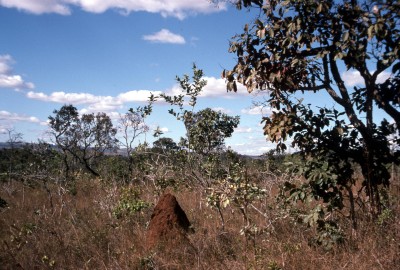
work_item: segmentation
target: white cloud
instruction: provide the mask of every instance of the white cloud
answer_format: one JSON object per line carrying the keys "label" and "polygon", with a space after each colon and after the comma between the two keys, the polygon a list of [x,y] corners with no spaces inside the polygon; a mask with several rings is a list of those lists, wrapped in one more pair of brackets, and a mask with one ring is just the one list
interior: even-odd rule
{"label": "white cloud", "polygon": [[12,122],[21,121],[34,123],[38,123],[40,122],[38,118],[37,117],[22,115],[16,114],[18,113],[13,113],[6,111],[0,111],[0,121],[10,121]]}
{"label": "white cloud", "polygon": [[32,83],[25,83],[21,76],[19,75],[12,75],[0,74],[0,88],[12,88],[16,89],[25,88],[31,89],[35,87],[34,86]]}
{"label": "white cloud", "polygon": [[248,93],[246,89],[243,85],[239,84],[238,85],[238,90],[236,93],[230,92],[227,91],[225,79],[218,78],[212,77],[206,77],[205,75],[204,79],[207,81],[207,85],[204,87],[203,92],[201,95],[203,97],[214,97],[221,96],[225,98],[233,98],[239,94],[244,95],[242,94],[248,95]]}
{"label": "white cloud", "polygon": [[342,73],[342,78],[347,86],[350,87],[364,83],[364,81],[359,72],[357,71],[352,70],[351,72],[350,70]]}
{"label": "white cloud", "polygon": [[90,104],[94,103],[99,102],[103,99],[107,99],[107,97],[96,96],[91,94],[85,93],[72,93],[58,92],[54,92],[49,95],[39,92],[30,91],[26,94],[28,98],[35,99],[48,102],[62,103],[83,104]]}
{"label": "white cloud", "polygon": [[139,90],[133,90],[135,91],[130,91],[123,93],[120,94],[116,97],[122,102],[129,102],[138,101],[143,102],[147,101],[150,95],[150,93],[153,93],[155,95],[161,94],[161,92],[159,91]]}
{"label": "white cloud", "polygon": [[[238,84],[238,91],[235,93],[231,92],[227,92],[226,85],[226,83],[224,79],[219,79],[214,77],[210,77],[204,76],[203,79],[207,80],[207,84],[203,89],[203,90],[200,95],[200,97],[220,97],[229,99],[233,99],[239,95],[249,95],[246,89],[243,85]],[[182,90],[178,84],[175,84],[168,92],[167,90],[167,95],[177,95],[182,94]]]}
{"label": "white cloud", "polygon": [[147,35],[143,36],[143,39],[154,43],[161,43],[180,44],[184,44],[186,43],[185,39],[181,35],[175,34],[171,32],[167,29],[163,29],[158,32],[154,34],[150,35]]}
{"label": "white cloud", "polygon": [[0,6],[11,8],[16,8],[23,11],[36,14],[51,13],[55,13],[63,15],[69,15],[71,12],[71,7],[76,6],[88,12],[97,13],[102,13],[108,10],[112,9],[120,11],[123,14],[128,14],[131,12],[143,11],[153,13],[159,13],[165,17],[170,16],[182,19],[191,14],[217,12],[222,10],[226,10],[226,3],[221,2],[218,7],[208,1],[167,0],[148,0],[144,1],[136,0],[0,0]]}
{"label": "white cloud", "polygon": [[263,146],[265,147],[261,147],[257,150],[263,153],[265,153],[271,150],[275,150],[277,148],[274,146]]}
{"label": "white cloud", "polygon": [[[260,155],[271,150],[276,148],[276,146],[275,145],[271,143],[266,141],[267,140],[260,138],[262,139],[257,139],[249,140],[248,142],[244,143],[233,144],[229,145],[233,150],[239,153],[247,155]],[[262,145],[264,146],[259,146]]]}
{"label": "white cloud", "polygon": [[83,113],[100,112],[111,112],[122,108],[125,103],[130,102],[146,102],[151,93],[156,95],[162,92],[157,91],[141,90],[135,90],[122,93],[115,97],[111,96],[97,96],[92,94],[86,93],[76,93],[54,92],[49,95],[44,93],[40,92],[29,91],[26,95],[29,99],[34,99],[46,102],[51,102],[64,104],[83,105],[87,105],[87,107]]}
{"label": "white cloud", "polygon": [[110,97],[106,97],[102,100],[99,100],[101,101],[89,105],[86,109],[90,112],[111,112],[123,108],[123,103],[116,100],[114,103],[114,99]]}
{"label": "white cloud", "polygon": [[13,74],[13,70],[12,70],[11,66],[14,62],[14,61],[10,55],[0,55],[0,88],[4,88],[23,89],[32,89],[34,88],[34,84],[29,82],[25,82],[21,76]]}
{"label": "white cloud", "polygon": [[3,126],[0,122],[0,136],[2,134],[6,134],[7,133],[9,128],[11,127],[7,126]]}
{"label": "white cloud", "polygon": [[385,72],[380,73],[377,78],[377,83],[382,83],[386,81],[391,75],[389,72],[383,71]]}
{"label": "white cloud", "polygon": [[227,114],[233,113],[231,112],[233,111],[222,107],[216,107],[212,108],[214,111],[221,112]]}
{"label": "white cloud", "polygon": [[[228,138],[226,145],[231,147],[235,151],[242,154],[249,155],[260,155],[269,151],[276,149],[276,143],[273,143],[265,138],[262,133],[257,133],[253,136],[246,136],[241,138],[240,142],[238,142],[232,138]],[[287,153],[292,153],[296,151],[295,149],[291,147],[291,140],[289,139],[286,143],[287,148]]]}
{"label": "white cloud", "polygon": [[[362,77],[358,71],[354,70],[349,70],[342,73],[342,78],[346,85],[346,86],[351,87],[358,85],[365,85],[364,79]],[[387,80],[390,76],[390,73],[385,71],[384,71],[378,75],[377,79],[377,83],[382,83]]]}
{"label": "white cloud", "polygon": [[159,128],[160,131],[164,133],[164,134],[169,132],[169,129],[166,127],[163,127]]}
{"label": "white cloud", "polygon": [[0,55],[0,74],[6,74],[10,72],[11,71],[10,64],[13,60],[11,56],[9,55]]}
{"label": "white cloud", "polygon": [[272,110],[271,109],[264,106],[255,106],[255,107],[243,109],[241,111],[242,114],[255,115],[267,115],[271,114]]}
{"label": "white cloud", "polygon": [[10,8],[14,8],[35,14],[51,13],[55,13],[63,15],[69,15],[70,11],[69,7],[65,4],[63,0],[29,0],[0,0],[0,6]]}
{"label": "white cloud", "polygon": [[252,133],[253,131],[253,129],[249,127],[241,126],[240,126],[233,131],[236,133]]}

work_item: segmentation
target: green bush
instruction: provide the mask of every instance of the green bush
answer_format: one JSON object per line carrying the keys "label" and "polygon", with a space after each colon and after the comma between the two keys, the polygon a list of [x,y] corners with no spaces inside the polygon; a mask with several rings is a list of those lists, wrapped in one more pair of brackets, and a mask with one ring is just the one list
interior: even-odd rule
{"label": "green bush", "polygon": [[118,218],[123,218],[121,217],[127,216],[143,213],[143,211],[151,207],[152,204],[140,199],[141,191],[138,189],[131,186],[122,188],[121,195],[119,200],[113,211],[113,215]]}

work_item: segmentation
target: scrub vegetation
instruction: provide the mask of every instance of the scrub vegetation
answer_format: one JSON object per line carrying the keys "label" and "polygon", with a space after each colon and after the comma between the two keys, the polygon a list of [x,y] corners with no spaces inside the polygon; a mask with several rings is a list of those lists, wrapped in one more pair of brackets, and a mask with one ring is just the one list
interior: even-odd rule
{"label": "scrub vegetation", "polygon": [[[163,94],[149,97],[148,105],[134,108],[120,117],[119,126],[114,127],[110,117],[103,113],[81,115],[73,105],[64,105],[49,116],[53,143],[24,144],[20,133],[10,129],[7,147],[0,150],[0,267],[6,269],[317,269],[400,269],[400,185],[399,110],[400,54],[399,1],[379,1],[239,0],[234,2],[238,9],[259,8],[259,18],[244,27],[243,32],[232,39],[229,50],[237,56],[237,65],[221,74],[227,81],[227,90],[236,92],[238,83],[245,85],[249,91],[265,91],[267,99],[263,105],[272,108],[272,115],[263,118],[264,134],[277,145],[276,149],[257,157],[241,156],[225,146],[224,142],[239,125],[240,118],[209,109],[197,110],[197,101],[206,82],[203,78],[203,71],[193,65],[193,76],[176,77],[183,93],[173,96]],[[161,249],[147,247],[146,231],[154,207],[161,195],[167,192],[174,194],[185,211],[195,233],[188,235],[190,249],[181,244]],[[146,120],[156,102],[160,100],[170,105],[169,113],[183,124],[186,132],[178,142],[164,136],[159,129],[154,130],[155,142],[151,145],[146,142],[138,144],[137,138],[149,132]],[[339,66],[358,72],[365,83],[349,89],[343,81]],[[331,108],[307,104],[301,97],[322,93],[336,104]],[[377,77],[385,72],[391,75],[382,83]],[[289,146],[297,150],[292,155],[284,152]]]}

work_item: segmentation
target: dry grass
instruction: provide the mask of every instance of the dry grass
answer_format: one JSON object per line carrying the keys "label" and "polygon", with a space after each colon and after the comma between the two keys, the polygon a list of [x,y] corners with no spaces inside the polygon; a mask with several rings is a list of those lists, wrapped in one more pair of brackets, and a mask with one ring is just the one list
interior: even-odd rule
{"label": "dry grass", "polygon": [[[0,209],[0,269],[7,269],[250,269],[400,269],[400,237],[399,206],[397,201],[390,216],[380,225],[368,219],[360,220],[359,228],[356,234],[351,234],[351,229],[346,229],[347,240],[342,244],[329,251],[308,244],[314,232],[303,225],[294,223],[279,214],[272,196],[263,204],[268,218],[262,216],[253,210],[250,214],[253,223],[264,229],[260,233],[247,238],[239,233],[244,224],[240,213],[234,209],[226,209],[224,213],[226,223],[223,231],[218,213],[205,205],[202,189],[173,191],[195,229],[195,233],[189,236],[192,247],[173,247],[160,250],[146,250],[146,226],[151,214],[152,208],[118,219],[112,213],[118,201],[120,188],[112,184],[108,184],[95,180],[77,181],[76,196],[55,184],[49,187],[49,192],[39,184],[28,186],[20,182],[2,183],[0,189],[0,197],[8,202],[8,206]],[[153,204],[157,202],[157,196],[151,186],[142,185],[142,199]]]}

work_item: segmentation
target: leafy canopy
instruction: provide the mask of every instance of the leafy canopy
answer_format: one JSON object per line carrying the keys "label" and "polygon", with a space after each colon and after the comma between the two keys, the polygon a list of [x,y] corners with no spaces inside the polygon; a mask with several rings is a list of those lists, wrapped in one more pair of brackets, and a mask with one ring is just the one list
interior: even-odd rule
{"label": "leafy canopy", "polygon": [[[353,184],[351,162],[356,162],[361,166],[366,193],[371,197],[372,208],[379,211],[380,203],[378,185],[388,185],[390,176],[385,165],[391,162],[399,162],[400,98],[399,84],[400,80],[400,1],[385,0],[379,1],[350,1],[270,0],[266,1],[236,0],[237,8],[257,6],[260,10],[260,15],[253,23],[244,27],[243,33],[234,37],[231,42],[229,51],[237,55],[237,62],[232,70],[225,70],[222,75],[226,78],[228,90],[237,91],[237,82],[246,86],[249,92],[256,90],[267,90],[269,97],[267,104],[274,109],[272,116],[263,118],[264,132],[271,141],[276,142],[279,150],[285,150],[288,137],[292,138],[292,146],[298,148],[308,162],[304,172],[308,182],[307,186],[316,199],[326,199],[331,202],[331,206],[341,207],[336,195]],[[298,97],[306,92],[311,93],[322,92],[334,101],[334,108],[316,108],[302,102]],[[342,76],[341,68],[357,72],[364,83],[351,88],[346,86]],[[377,79],[385,71],[391,75],[383,83]],[[377,111],[389,118],[377,123]],[[330,175],[322,176],[314,172],[322,169]]]}
{"label": "leafy canopy", "polygon": [[219,149],[224,145],[225,138],[230,137],[240,122],[239,116],[229,116],[224,113],[215,111],[210,108],[206,108],[196,113],[188,112],[186,115],[184,122],[188,132],[187,136],[191,142],[194,150],[199,153],[206,154]]}
{"label": "leafy canopy", "polygon": [[217,112],[209,108],[196,112],[195,111],[197,100],[201,93],[207,82],[204,78],[203,70],[199,69],[193,63],[193,74],[191,78],[187,75],[183,75],[183,77],[175,77],[181,88],[181,94],[170,96],[164,93],[159,96],[172,106],[176,106],[178,110],[172,108],[168,111],[171,115],[175,116],[177,120],[181,121],[185,124],[187,139],[182,139],[182,143],[190,149],[201,154],[207,154],[215,150],[219,150],[224,144],[225,138],[230,137],[235,129],[238,125],[240,120],[238,116],[234,117],[229,116],[221,112]]}
{"label": "leafy canopy", "polygon": [[100,176],[94,167],[94,161],[98,158],[103,155],[105,151],[115,149],[118,141],[115,137],[117,130],[113,126],[112,122],[109,116],[104,113],[93,114],[84,114],[80,117],[77,108],[72,105],[64,105],[58,110],[53,111],[54,116],[49,116],[49,122],[52,134],[57,145],[62,151],[64,155],[64,160],[66,175],[67,178],[70,165],[74,159],[79,161],[89,172],[96,176]]}

